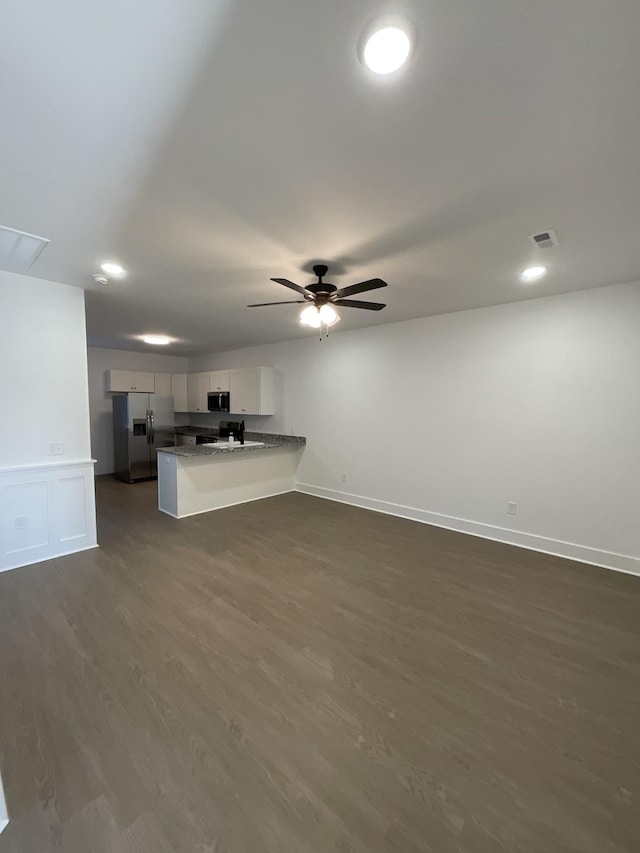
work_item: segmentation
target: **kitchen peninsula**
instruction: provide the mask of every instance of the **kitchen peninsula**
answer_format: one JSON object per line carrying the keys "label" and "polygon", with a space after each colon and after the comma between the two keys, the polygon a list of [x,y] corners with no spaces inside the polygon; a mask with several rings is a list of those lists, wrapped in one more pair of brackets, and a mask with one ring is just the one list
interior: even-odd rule
{"label": "kitchen peninsula", "polygon": [[219,441],[215,443],[171,447],[158,449],[158,508],[176,519],[294,490],[296,472],[306,441],[305,437],[246,432],[244,444]]}

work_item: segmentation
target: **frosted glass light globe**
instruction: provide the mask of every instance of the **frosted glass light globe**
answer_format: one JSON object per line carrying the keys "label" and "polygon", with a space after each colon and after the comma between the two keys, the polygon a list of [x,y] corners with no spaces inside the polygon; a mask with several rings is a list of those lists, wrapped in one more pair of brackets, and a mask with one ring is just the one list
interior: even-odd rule
{"label": "frosted glass light globe", "polygon": [[320,307],[319,312],[320,319],[323,324],[330,326],[338,322],[340,318],[338,314],[332,306],[328,304],[325,304]]}
{"label": "frosted glass light globe", "polygon": [[318,309],[315,306],[311,305],[302,310],[300,317],[301,324],[307,325],[313,328],[319,328],[322,323]]}

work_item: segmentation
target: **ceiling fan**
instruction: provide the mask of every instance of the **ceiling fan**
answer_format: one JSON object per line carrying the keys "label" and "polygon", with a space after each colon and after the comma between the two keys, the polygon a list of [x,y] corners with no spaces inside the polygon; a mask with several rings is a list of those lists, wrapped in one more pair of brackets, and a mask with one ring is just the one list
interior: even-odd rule
{"label": "ceiling fan", "polygon": [[246,307],[263,307],[272,305],[295,304],[307,304],[300,317],[301,322],[314,328],[319,328],[323,325],[329,327],[341,319],[333,306],[338,306],[377,311],[381,310],[387,306],[381,303],[353,300],[346,297],[387,286],[386,282],[378,278],[367,280],[339,289],[335,285],[322,281],[329,269],[325,264],[313,265],[313,271],[319,280],[304,287],[284,278],[272,278],[271,280],[299,293],[304,298],[280,302],[252,304]]}

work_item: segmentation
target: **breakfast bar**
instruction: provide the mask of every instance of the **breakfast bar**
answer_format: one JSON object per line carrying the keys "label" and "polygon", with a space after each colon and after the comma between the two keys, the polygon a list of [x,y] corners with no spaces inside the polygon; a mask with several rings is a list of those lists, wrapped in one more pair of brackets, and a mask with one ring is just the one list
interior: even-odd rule
{"label": "breakfast bar", "polygon": [[244,443],[223,441],[213,443],[162,448],[158,449],[158,509],[176,519],[294,490],[296,472],[306,441],[305,437],[255,433],[246,433]]}

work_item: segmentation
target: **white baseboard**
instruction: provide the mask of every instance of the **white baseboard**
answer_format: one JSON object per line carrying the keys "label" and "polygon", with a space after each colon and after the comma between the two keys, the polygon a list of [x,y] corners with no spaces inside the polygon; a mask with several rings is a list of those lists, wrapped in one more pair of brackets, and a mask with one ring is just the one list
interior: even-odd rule
{"label": "white baseboard", "polygon": [[597,566],[640,576],[640,558],[611,552],[532,534],[508,529],[402,505],[302,483],[296,483],[296,490],[306,494],[416,521],[479,537]]}
{"label": "white baseboard", "polygon": [[213,508],[191,511],[179,516],[159,506],[159,511],[177,520],[211,512],[230,507],[261,500],[267,498],[289,493],[296,490],[293,488],[266,493],[259,496],[236,500],[222,504]]}
{"label": "white baseboard", "polygon": [[9,820],[3,788],[1,775],[0,778],[0,834],[8,824]]}
{"label": "white baseboard", "polygon": [[0,469],[0,572],[88,549],[97,546],[93,460],[69,461]]}

